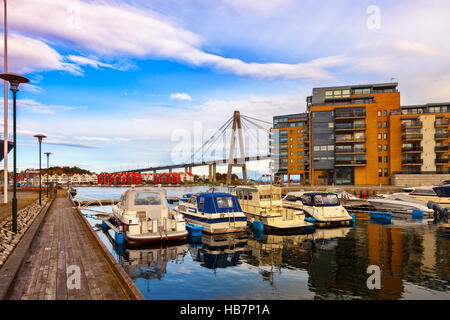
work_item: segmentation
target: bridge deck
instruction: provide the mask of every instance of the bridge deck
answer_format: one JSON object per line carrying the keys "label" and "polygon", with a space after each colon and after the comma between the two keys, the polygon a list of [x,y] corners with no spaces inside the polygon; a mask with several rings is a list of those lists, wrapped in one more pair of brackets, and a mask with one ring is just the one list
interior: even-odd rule
{"label": "bridge deck", "polygon": [[[47,214],[39,232],[34,239],[31,246],[19,271],[9,299],[26,299],[41,300],[48,299],[65,300],[80,299],[84,300],[97,299],[133,299],[140,298],[133,295],[114,270],[113,266],[107,260],[104,251],[92,232],[82,219],[79,212],[72,208],[72,203],[66,198],[60,197],[55,200]],[[78,266],[81,272],[80,287],[72,289],[67,287],[67,278],[74,272],[68,272],[68,268],[73,265]]]}

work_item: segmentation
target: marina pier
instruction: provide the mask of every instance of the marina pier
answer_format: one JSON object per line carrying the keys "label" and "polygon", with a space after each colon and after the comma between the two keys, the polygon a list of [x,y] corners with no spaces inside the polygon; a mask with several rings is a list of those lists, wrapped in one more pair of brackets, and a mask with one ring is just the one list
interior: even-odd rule
{"label": "marina pier", "polygon": [[132,281],[111,254],[81,213],[63,193],[59,193],[43,216],[38,217],[28,231],[0,271],[0,287],[1,299],[22,300],[104,300],[139,300],[144,298]]}

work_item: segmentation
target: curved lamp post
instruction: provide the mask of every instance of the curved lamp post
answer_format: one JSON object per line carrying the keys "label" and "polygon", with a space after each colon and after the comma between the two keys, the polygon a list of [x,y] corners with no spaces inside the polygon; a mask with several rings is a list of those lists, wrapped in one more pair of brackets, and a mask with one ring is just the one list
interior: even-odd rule
{"label": "curved lamp post", "polygon": [[16,187],[17,189],[16,180],[16,166],[17,162],[16,151],[16,94],[20,83],[26,83],[30,80],[18,74],[5,72],[0,75],[0,79],[10,82],[10,89],[13,93],[13,159],[14,157],[13,166],[13,186],[12,219],[12,231],[17,234],[17,208]]}
{"label": "curved lamp post", "polygon": [[42,196],[41,185],[41,148],[42,141],[45,137],[46,139],[46,136],[42,134],[36,134],[38,135],[34,135],[34,137],[38,138],[39,146],[39,204],[40,206],[42,205],[41,194]]}
{"label": "curved lamp post", "polygon": [[53,153],[49,152],[45,152],[44,154],[46,154],[47,158],[47,197],[48,199],[49,183],[49,156]]}

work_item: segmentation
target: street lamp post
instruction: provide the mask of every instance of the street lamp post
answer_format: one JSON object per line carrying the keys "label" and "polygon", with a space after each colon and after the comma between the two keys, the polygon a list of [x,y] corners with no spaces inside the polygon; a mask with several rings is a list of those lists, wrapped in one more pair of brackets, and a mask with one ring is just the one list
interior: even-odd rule
{"label": "street lamp post", "polygon": [[13,164],[13,190],[12,213],[12,231],[17,234],[17,206],[16,187],[17,189],[16,180],[16,167],[17,161],[16,138],[16,95],[20,83],[26,83],[30,80],[18,74],[5,72],[0,75],[0,79],[10,82],[10,89],[13,93],[13,155],[14,159]]}
{"label": "street lamp post", "polygon": [[42,203],[41,196],[42,195],[41,186],[42,181],[41,180],[41,148],[42,140],[47,137],[46,136],[41,134],[36,134],[38,135],[34,135],[34,137],[38,138],[39,146],[39,204],[41,207]]}
{"label": "street lamp post", "polygon": [[49,152],[45,152],[45,153],[47,157],[47,197],[48,199],[49,183],[49,156],[53,153]]}

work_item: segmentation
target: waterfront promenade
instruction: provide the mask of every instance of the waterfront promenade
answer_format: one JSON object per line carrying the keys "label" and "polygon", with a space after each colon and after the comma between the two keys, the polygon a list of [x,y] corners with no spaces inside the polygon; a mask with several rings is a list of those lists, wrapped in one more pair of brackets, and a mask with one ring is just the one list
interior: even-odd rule
{"label": "waterfront promenade", "polygon": [[[52,204],[24,256],[22,263],[17,266],[18,270],[5,298],[15,300],[21,299],[26,300],[56,300],[88,300],[117,299],[122,300],[143,298],[131,280],[118,264],[82,216],[80,212],[73,208],[72,202],[63,195],[59,195]],[[74,270],[79,270],[79,277],[77,278]]]}

